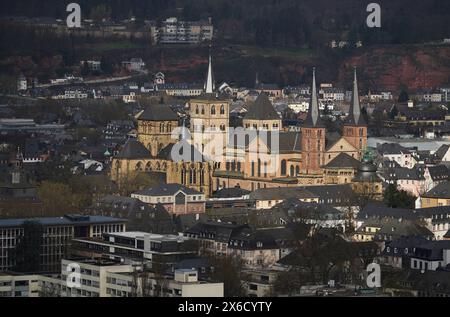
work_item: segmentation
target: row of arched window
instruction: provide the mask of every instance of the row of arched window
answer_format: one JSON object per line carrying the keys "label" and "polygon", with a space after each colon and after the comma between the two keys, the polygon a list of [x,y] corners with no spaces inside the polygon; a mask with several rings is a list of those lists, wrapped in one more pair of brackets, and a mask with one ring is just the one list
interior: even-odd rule
{"label": "row of arched window", "polygon": [[[202,105],[200,109],[198,105],[197,105],[195,109],[195,114],[200,114],[205,115],[205,107],[203,106]],[[213,104],[210,109],[210,114],[212,115],[216,115],[216,108]],[[225,107],[226,106],[222,105],[220,107],[220,114],[223,115],[225,114]]]}
{"label": "row of arched window", "polygon": [[194,168],[192,169],[182,169],[180,175],[180,183],[184,185],[197,184],[199,180],[199,185],[204,186],[205,184],[205,173],[204,169],[198,170]]}

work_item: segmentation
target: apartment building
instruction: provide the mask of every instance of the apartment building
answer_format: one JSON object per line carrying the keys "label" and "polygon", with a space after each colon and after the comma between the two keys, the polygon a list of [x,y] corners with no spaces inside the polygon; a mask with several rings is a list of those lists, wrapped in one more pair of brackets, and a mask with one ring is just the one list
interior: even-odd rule
{"label": "apartment building", "polygon": [[160,23],[160,26],[153,22],[150,28],[152,44],[198,44],[202,42],[210,42],[213,37],[213,27],[211,19],[210,17],[208,21],[188,22],[190,21],[180,21],[175,17],[171,17]]}
{"label": "apartment building", "polygon": [[[137,297],[146,296],[183,297],[224,297],[223,283],[210,283],[199,280],[197,271],[191,269],[175,270],[174,274],[164,274],[161,276],[152,272],[147,271],[141,267],[104,260],[68,259],[62,261],[61,270],[61,278],[62,282],[61,291],[61,297]],[[78,279],[72,274],[74,267],[79,270],[80,275]]]}

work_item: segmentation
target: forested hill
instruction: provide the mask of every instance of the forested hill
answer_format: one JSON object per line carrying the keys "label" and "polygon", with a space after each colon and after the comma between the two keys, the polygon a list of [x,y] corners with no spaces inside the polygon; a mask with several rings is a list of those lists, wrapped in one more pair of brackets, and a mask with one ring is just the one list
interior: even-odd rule
{"label": "forested hill", "polygon": [[116,20],[134,16],[139,19],[164,19],[171,16],[192,20],[202,19],[212,17],[219,38],[228,42],[287,47],[308,46],[320,46],[332,39],[353,41],[362,40],[365,45],[376,44],[391,44],[418,43],[439,40],[450,37],[450,0],[377,0],[382,9],[382,28],[378,30],[368,29],[365,24],[367,4],[375,1],[361,0],[108,0],[14,0],[16,1],[0,1],[0,14],[4,16],[40,16],[64,18],[67,3],[76,2],[81,5],[84,19],[90,17],[103,4],[107,15]]}

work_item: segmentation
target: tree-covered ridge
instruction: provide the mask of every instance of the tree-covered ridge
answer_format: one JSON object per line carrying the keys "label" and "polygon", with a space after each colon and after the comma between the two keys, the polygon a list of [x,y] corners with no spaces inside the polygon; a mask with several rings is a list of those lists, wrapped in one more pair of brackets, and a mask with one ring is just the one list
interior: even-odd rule
{"label": "tree-covered ridge", "polygon": [[[139,19],[148,19],[161,20],[173,15],[188,20],[206,19],[212,17],[219,38],[239,43],[249,43],[272,46],[312,46],[325,43],[331,39],[344,39],[352,42],[360,40],[367,44],[396,44],[426,42],[450,37],[450,2],[439,0],[379,0],[382,10],[382,29],[368,29],[365,23],[367,17],[366,6],[371,1],[348,0],[175,0],[79,0],[84,18],[91,18],[100,12],[106,12],[114,20],[124,19],[133,16]],[[15,1],[1,1],[0,6],[1,15],[30,16],[43,16],[61,18],[66,16],[65,7],[70,0],[19,0]]]}

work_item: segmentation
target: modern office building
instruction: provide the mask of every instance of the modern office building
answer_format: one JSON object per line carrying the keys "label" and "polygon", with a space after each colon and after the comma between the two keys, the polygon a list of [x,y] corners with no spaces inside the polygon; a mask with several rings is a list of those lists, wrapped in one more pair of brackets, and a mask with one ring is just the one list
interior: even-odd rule
{"label": "modern office building", "polygon": [[86,238],[74,239],[72,247],[73,255],[96,259],[102,258],[130,264],[140,264],[144,263],[149,267],[154,267],[157,263],[169,268],[182,260],[196,257],[198,254],[198,243],[192,239],[183,236],[154,234],[142,232],[117,232],[115,233],[105,233],[101,239],[95,238]]}
{"label": "modern office building", "polygon": [[19,219],[0,219],[0,272],[14,270],[17,264],[14,252],[20,241],[26,235],[25,228],[28,223],[40,224],[42,227],[41,245],[39,254],[40,260],[38,272],[52,272],[59,271],[61,259],[66,255],[69,246],[74,238],[90,238],[99,237],[104,233],[124,232],[126,229],[126,220],[116,218],[97,216],[67,215],[63,217],[54,217]]}

